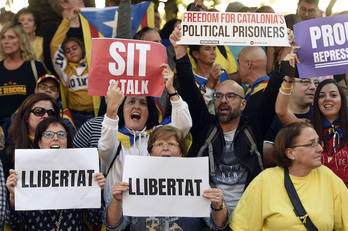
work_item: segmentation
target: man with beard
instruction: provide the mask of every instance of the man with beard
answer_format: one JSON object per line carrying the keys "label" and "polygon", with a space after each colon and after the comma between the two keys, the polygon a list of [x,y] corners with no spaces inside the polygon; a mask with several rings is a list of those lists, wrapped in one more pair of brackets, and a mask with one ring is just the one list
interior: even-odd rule
{"label": "man with beard", "polygon": [[[311,107],[313,103],[316,88],[319,84],[319,80],[316,78],[310,78],[306,79],[296,79],[292,80],[293,82],[293,87],[292,92],[289,98],[289,103],[288,110],[293,113],[294,113],[297,118],[311,119],[312,112]],[[277,115],[276,115],[272,124],[265,138],[264,142],[263,151],[263,155],[264,167],[272,167],[276,164],[273,158],[272,154],[274,146],[274,141],[276,136],[278,132],[283,126]]]}
{"label": "man with beard", "polygon": [[268,85],[264,92],[260,103],[249,116],[241,116],[241,113],[247,105],[243,95],[243,88],[237,83],[231,80],[227,80],[219,84],[215,87],[216,93],[214,94],[216,115],[211,115],[208,110],[199,89],[196,87],[189,58],[186,52],[186,46],[175,43],[181,39],[181,31],[180,26],[175,28],[170,37],[171,42],[175,50],[178,79],[182,92],[181,96],[188,103],[193,125],[190,131],[193,138],[193,142],[188,156],[209,156],[210,172],[210,182],[216,187],[222,189],[226,206],[230,213],[234,209],[242,194],[252,179],[256,177],[262,170],[262,157],[258,150],[262,151],[263,140],[275,115],[275,103],[279,88],[282,82],[283,77],[278,73],[273,74],[269,81]]}

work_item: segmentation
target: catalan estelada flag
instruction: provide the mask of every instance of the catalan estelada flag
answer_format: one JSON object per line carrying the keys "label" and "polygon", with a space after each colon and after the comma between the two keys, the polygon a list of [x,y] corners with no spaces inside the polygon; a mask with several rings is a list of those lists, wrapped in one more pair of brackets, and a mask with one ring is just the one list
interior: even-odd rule
{"label": "catalan estelada flag", "polygon": [[[119,7],[106,7],[104,8],[81,8],[81,12],[80,17],[83,33],[88,67],[90,67],[92,38],[106,37],[107,38],[113,38],[117,37],[117,33],[116,29],[117,27],[118,13]],[[132,38],[137,31],[145,27],[154,27],[154,3],[147,1],[149,2],[142,2],[138,4],[132,5],[132,14],[131,18],[132,22]],[[100,102],[100,96],[94,96],[93,100],[96,116],[98,113]]]}

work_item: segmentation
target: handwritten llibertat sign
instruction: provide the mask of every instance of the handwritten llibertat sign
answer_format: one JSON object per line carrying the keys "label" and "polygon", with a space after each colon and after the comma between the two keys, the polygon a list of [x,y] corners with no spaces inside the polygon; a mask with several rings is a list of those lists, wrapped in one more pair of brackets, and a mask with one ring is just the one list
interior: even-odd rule
{"label": "handwritten llibertat sign", "polygon": [[240,12],[236,13],[228,12],[185,12],[182,21],[182,38],[179,44],[206,45],[221,45],[244,46],[289,46],[286,23],[285,22],[284,15],[273,13],[250,13]]}
{"label": "handwritten llibertat sign", "polygon": [[98,153],[96,148],[90,148],[88,149],[15,149],[15,169],[18,173],[18,181],[15,187],[15,210],[43,210],[60,209],[101,208],[101,190],[97,183],[92,176],[99,171]]}
{"label": "handwritten llibertat sign", "polygon": [[123,214],[130,216],[169,216],[192,217],[210,217],[210,201],[202,196],[203,190],[209,188],[208,157],[194,158],[178,158],[174,157],[170,158],[141,156],[135,156],[127,155],[125,161],[123,179],[124,182],[128,182],[130,186],[129,191],[123,194]]}
{"label": "handwritten llibertat sign", "polygon": [[301,47],[297,52],[300,63],[298,65],[299,77],[304,78],[317,77],[321,76],[348,73],[348,14],[340,15],[307,20],[294,25],[295,44]]}
{"label": "handwritten llibertat sign", "polygon": [[101,38],[93,38],[92,45],[91,68],[89,73],[88,94],[96,96],[105,96],[110,84],[119,80],[119,87],[125,96],[150,96],[159,97],[161,96],[165,86],[162,79],[162,73],[163,69],[160,65],[167,62],[166,48],[162,44],[158,43],[136,40]]}

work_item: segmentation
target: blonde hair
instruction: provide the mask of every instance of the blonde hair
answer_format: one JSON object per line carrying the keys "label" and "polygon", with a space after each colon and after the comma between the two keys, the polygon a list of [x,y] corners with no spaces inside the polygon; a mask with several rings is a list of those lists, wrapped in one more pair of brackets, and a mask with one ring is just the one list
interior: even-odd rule
{"label": "blonde hair", "polygon": [[[9,22],[5,24],[4,25],[0,32],[0,38],[2,38],[5,32],[9,29],[13,29],[16,34],[19,38],[20,42],[20,46],[21,56],[25,62],[31,60],[35,60],[36,58],[34,51],[30,43],[27,33],[25,32],[23,27],[21,23],[17,22]],[[0,60],[2,60],[6,59],[6,55],[4,54],[2,45],[0,42]]]}

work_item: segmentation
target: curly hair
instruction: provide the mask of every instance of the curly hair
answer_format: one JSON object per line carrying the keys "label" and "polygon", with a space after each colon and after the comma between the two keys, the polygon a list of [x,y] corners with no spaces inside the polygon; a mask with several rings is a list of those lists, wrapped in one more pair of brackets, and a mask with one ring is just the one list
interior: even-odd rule
{"label": "curly hair", "polygon": [[[20,41],[20,46],[21,56],[25,62],[32,60],[35,60],[36,58],[34,51],[30,43],[27,33],[25,32],[23,27],[21,23],[17,22],[7,22],[3,27],[0,32],[0,38],[2,38],[4,34],[8,29],[12,29],[18,37]],[[6,59],[6,55],[4,54],[2,45],[0,42],[0,60],[2,60]]]}

